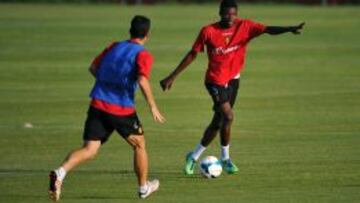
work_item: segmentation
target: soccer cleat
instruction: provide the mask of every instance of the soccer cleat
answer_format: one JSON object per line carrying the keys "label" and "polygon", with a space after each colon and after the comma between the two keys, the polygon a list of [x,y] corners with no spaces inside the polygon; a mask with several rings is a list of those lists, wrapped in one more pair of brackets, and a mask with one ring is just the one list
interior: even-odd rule
{"label": "soccer cleat", "polygon": [[233,174],[239,171],[238,167],[233,163],[231,163],[233,162],[229,159],[225,160],[222,160],[221,162],[224,169],[228,174]]}
{"label": "soccer cleat", "polygon": [[196,162],[193,158],[192,156],[192,152],[189,152],[186,156],[186,163],[184,169],[185,174],[188,175],[193,175],[194,173],[194,169]]}
{"label": "soccer cleat", "polygon": [[58,201],[60,198],[61,190],[61,186],[62,182],[59,180],[58,179],[56,174],[55,171],[51,171],[49,175],[49,197],[54,201]]}
{"label": "soccer cleat", "polygon": [[144,199],[151,195],[151,194],[159,189],[160,184],[159,180],[155,179],[151,181],[148,181],[147,184],[148,188],[146,192],[144,193],[139,192],[139,197],[142,199]]}

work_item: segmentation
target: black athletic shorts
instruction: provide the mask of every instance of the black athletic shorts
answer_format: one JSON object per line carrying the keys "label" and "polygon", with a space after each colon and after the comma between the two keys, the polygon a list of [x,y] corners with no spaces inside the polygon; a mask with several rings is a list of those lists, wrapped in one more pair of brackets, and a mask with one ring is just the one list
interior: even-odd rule
{"label": "black athletic shorts", "polygon": [[235,103],[240,82],[240,79],[233,79],[231,80],[230,80],[227,86],[220,86],[215,84],[207,83],[205,85],[208,91],[212,98],[214,104],[213,106],[213,110],[217,112],[218,111],[220,110],[220,106],[229,101],[232,108]]}
{"label": "black athletic shorts", "polygon": [[108,139],[115,129],[123,138],[127,138],[130,135],[142,135],[144,134],[141,123],[138,118],[136,113],[132,114],[128,116],[119,116],[113,115],[90,106],[88,111],[88,115],[85,124],[84,132],[83,137],[84,140],[99,140],[104,144]]}

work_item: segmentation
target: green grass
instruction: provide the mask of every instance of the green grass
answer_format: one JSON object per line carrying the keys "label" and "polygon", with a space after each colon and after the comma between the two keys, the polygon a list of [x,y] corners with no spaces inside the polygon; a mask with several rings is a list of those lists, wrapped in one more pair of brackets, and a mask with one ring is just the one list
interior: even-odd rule
{"label": "green grass", "polygon": [[[138,111],[145,128],[150,161],[150,176],[161,179],[161,190],[146,202],[319,202],[360,202],[360,60],[360,9],[356,7],[247,6],[240,6],[239,15],[271,25],[288,25],[306,21],[306,25],[302,35],[262,36],[252,42],[248,49],[246,68],[242,75],[240,95],[235,108],[236,115],[232,133],[231,154],[234,162],[239,164],[240,173],[236,175],[222,175],[219,179],[209,180],[201,178],[198,171],[195,177],[186,177],[181,173],[185,154],[197,144],[203,131],[211,117],[211,101],[203,85],[203,78],[206,67],[206,56],[202,55],[179,77],[169,93],[162,93],[157,82],[173,69],[191,46],[201,26],[217,20],[217,5],[136,7],[93,5],[40,5],[0,4],[0,198],[0,202],[47,202],[48,171],[58,166],[67,153],[82,144],[82,129],[89,101],[88,94],[94,80],[86,70],[93,57],[112,41],[127,38],[130,18],[136,14],[147,14],[153,21],[152,35],[147,47],[155,56],[152,78],[153,89],[160,107],[167,119],[167,123],[163,125],[152,123],[146,104],[139,94],[137,105]],[[63,202],[140,202],[136,195],[136,178],[132,171],[132,149],[118,136],[114,134],[95,160],[81,166],[67,176],[63,190]],[[219,141],[215,140],[205,154],[219,156]],[[31,122],[35,128],[23,128],[25,122]]]}

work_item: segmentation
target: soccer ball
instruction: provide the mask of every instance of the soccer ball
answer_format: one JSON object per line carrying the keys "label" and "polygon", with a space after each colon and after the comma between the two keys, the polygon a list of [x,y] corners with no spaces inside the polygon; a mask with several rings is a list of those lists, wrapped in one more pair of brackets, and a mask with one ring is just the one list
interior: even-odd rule
{"label": "soccer ball", "polygon": [[204,158],[203,158],[200,163],[200,170],[202,175],[207,178],[215,178],[220,176],[222,172],[222,167],[220,161],[214,156],[208,156]]}

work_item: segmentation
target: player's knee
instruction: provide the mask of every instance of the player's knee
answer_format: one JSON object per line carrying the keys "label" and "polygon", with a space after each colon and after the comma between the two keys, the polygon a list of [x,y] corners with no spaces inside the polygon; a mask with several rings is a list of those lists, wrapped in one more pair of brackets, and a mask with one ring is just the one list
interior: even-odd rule
{"label": "player's knee", "polygon": [[134,135],[136,136],[131,136],[130,140],[130,144],[131,144],[134,150],[144,150],[145,148],[145,141],[144,136],[140,135]]}
{"label": "player's knee", "polygon": [[234,119],[234,115],[232,111],[231,111],[224,113],[224,122],[230,123],[229,122],[231,123]]}
{"label": "player's knee", "polygon": [[133,146],[136,148],[134,149],[141,150],[145,150],[145,141],[143,140],[141,141],[135,144],[137,145]]}

